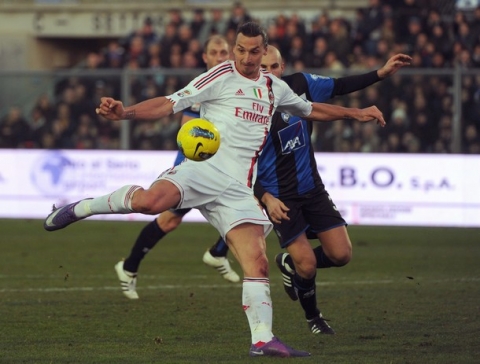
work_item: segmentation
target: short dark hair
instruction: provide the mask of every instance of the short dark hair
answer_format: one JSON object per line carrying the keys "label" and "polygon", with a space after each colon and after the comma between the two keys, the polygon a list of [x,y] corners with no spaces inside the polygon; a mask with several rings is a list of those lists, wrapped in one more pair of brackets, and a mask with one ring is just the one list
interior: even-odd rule
{"label": "short dark hair", "polygon": [[251,38],[259,36],[263,37],[262,38],[263,44],[266,48],[268,45],[268,37],[266,32],[264,28],[261,27],[258,23],[252,22],[247,22],[240,25],[239,26],[236,33],[238,37],[240,33],[246,36]]}

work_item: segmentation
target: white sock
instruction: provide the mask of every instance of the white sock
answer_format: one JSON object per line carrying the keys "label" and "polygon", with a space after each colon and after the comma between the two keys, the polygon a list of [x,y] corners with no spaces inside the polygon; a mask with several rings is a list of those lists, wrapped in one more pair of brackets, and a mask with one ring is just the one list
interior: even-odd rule
{"label": "white sock", "polygon": [[143,187],[133,185],[127,185],[107,195],[91,199],[86,199],[79,202],[74,208],[74,212],[77,217],[86,217],[98,214],[126,214],[134,212],[131,206],[131,200],[135,192]]}
{"label": "white sock", "polygon": [[270,294],[269,279],[267,278],[251,278],[245,277],[243,281],[243,293],[242,298],[243,308],[246,314],[250,326],[253,344],[260,342],[260,341],[266,343],[272,340],[273,336],[272,330],[273,312],[272,303]]}

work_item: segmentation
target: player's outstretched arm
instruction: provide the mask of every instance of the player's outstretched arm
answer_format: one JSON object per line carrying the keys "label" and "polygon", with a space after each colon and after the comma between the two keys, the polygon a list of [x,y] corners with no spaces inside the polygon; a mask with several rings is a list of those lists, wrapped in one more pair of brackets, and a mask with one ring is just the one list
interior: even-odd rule
{"label": "player's outstretched arm", "polygon": [[110,120],[139,119],[155,119],[170,115],[173,111],[173,104],[165,97],[156,97],[125,108],[122,102],[108,97],[102,97],[101,102],[98,108],[96,108],[96,113]]}
{"label": "player's outstretched arm", "polygon": [[[396,73],[402,67],[410,65],[411,61],[411,57],[404,54],[397,54],[389,59],[381,69],[365,73],[364,74],[347,76],[334,79],[334,86],[331,97],[348,94],[363,89]],[[316,82],[321,82],[323,81],[317,78]],[[314,98],[312,101],[316,101]]]}
{"label": "player's outstretched arm", "polygon": [[362,122],[376,121],[382,128],[386,124],[381,111],[375,106],[371,106],[363,109],[355,108],[347,108],[335,105],[320,103],[312,103],[312,111],[306,119],[314,121],[332,121],[342,119],[353,119]]}
{"label": "player's outstretched arm", "polygon": [[405,66],[411,65],[412,58],[405,54],[396,54],[389,59],[382,68],[380,68],[377,72],[379,79],[383,79],[392,75],[396,73],[400,69]]}

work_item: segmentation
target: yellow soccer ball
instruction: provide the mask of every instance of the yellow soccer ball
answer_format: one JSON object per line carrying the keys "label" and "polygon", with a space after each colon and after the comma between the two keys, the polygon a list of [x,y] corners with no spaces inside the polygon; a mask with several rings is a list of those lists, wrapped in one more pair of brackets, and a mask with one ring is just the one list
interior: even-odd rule
{"label": "yellow soccer ball", "polygon": [[220,144],[220,135],[218,129],[210,122],[204,119],[196,118],[185,123],[180,129],[177,135],[177,145],[186,158],[195,161],[203,161],[209,159],[218,151]]}

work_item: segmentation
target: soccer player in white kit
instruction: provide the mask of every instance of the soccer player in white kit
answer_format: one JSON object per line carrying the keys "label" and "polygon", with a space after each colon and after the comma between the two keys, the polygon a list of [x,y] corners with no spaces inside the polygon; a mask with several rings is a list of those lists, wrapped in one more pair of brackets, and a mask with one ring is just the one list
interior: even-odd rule
{"label": "soccer player in white kit", "polygon": [[124,186],[108,195],[75,202],[54,210],[45,220],[44,227],[49,231],[61,229],[72,223],[96,214],[125,214],[134,212],[146,214],[158,214],[170,208],[197,208],[225,239],[242,268],[244,277],[242,303],[250,326],[252,343],[249,356],[279,356],[288,357],[309,356],[308,352],[293,349],[276,338],[272,331],[272,318],[273,314],[268,275],[265,236],[271,229],[272,225],[254,198],[252,188],[256,173],[256,162],[268,133],[272,116],[275,110],[320,121],[331,121],[343,118],[350,118],[365,122],[375,120],[383,126],[385,122],[381,112],[374,106],[364,109],[351,109],[331,105],[306,102],[292,92],[287,84],[269,73],[260,70],[262,56],[266,54],[268,42],[265,30],[251,21],[239,27],[234,49],[235,61],[226,61],[194,79],[184,88],[167,97],[157,97],[125,108],[121,101],[103,97],[96,112],[110,120],[133,119],[157,119],[182,110],[198,102],[202,104],[201,117],[215,124],[221,134],[221,145],[215,156],[204,162],[186,161],[162,173],[148,189],[133,185]]}

